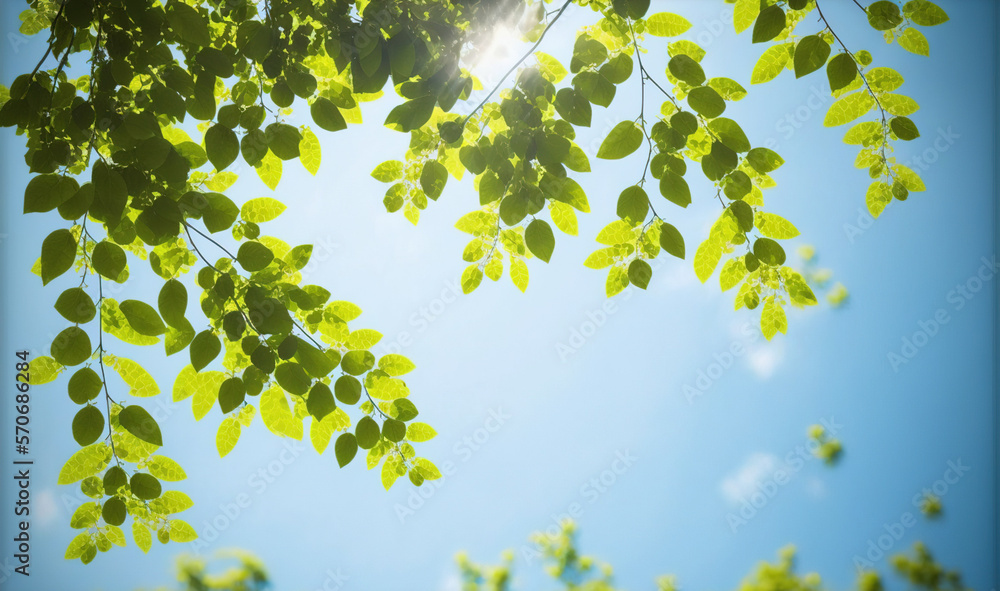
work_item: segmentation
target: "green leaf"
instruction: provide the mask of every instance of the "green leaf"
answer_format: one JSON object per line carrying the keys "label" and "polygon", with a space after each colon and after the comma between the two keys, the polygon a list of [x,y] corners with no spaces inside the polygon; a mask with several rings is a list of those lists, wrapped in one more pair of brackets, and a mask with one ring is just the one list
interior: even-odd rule
{"label": "green leaf", "polygon": [[770,46],[762,55],[754,66],[751,76],[751,84],[758,84],[767,82],[774,79],[784,70],[786,65],[791,58],[794,45],[789,43]]}
{"label": "green leaf", "polygon": [[683,237],[677,229],[671,224],[665,222],[660,225],[660,246],[666,251],[673,256],[681,259],[685,259],[685,245]]}
{"label": "green leaf", "polygon": [[136,405],[130,405],[121,410],[118,416],[118,420],[122,427],[137,438],[148,443],[158,446],[163,446],[162,437],[160,429],[156,421],[143,407]]}
{"label": "green leaf", "polygon": [[238,420],[233,417],[225,417],[221,423],[217,432],[216,439],[216,445],[220,457],[224,457],[230,453],[235,447],[239,439],[241,432],[241,426]]}
{"label": "green leaf", "polygon": [[786,15],[783,9],[777,5],[772,5],[760,11],[754,25],[752,36],[752,43],[759,43],[769,41],[773,39],[783,32],[786,26]]}
{"label": "green leaf", "polygon": [[865,90],[861,90],[841,97],[831,105],[824,119],[824,126],[829,127],[835,127],[849,123],[866,114],[875,106],[875,102],[872,96]]}
{"label": "green leaf", "polygon": [[397,354],[388,354],[381,357],[378,363],[378,367],[389,375],[395,377],[407,374],[415,369],[414,363],[405,356]]}
{"label": "green leaf", "polygon": [[240,211],[241,218],[245,221],[258,224],[273,220],[285,211],[286,207],[284,203],[276,199],[265,197],[248,200],[242,207]]}
{"label": "green leaf", "polygon": [[623,121],[615,126],[602,143],[597,153],[598,158],[611,160],[623,158],[635,152],[643,142],[643,134],[640,128],[632,121]]}
{"label": "green leaf", "polygon": [[736,0],[734,11],[734,26],[737,34],[741,33],[754,24],[760,11],[761,3],[759,0]]}
{"label": "green leaf", "polygon": [[903,14],[916,24],[922,26],[934,26],[945,23],[950,20],[946,12],[934,3],[927,0],[912,0],[903,5]]}
{"label": "green leaf", "polygon": [[317,137],[309,127],[302,130],[299,148],[299,159],[308,172],[314,176],[318,174],[321,162],[321,146]]}
{"label": "green leaf", "polygon": [[668,68],[671,74],[678,79],[687,83],[693,86],[699,86],[707,80],[703,69],[700,64],[690,57],[683,54],[673,56],[668,63]]}
{"label": "green leaf", "polygon": [[435,96],[430,95],[407,101],[392,109],[386,119],[384,125],[404,133],[408,133],[423,126],[430,118],[437,100]]}
{"label": "green leaf", "polygon": [[461,283],[464,294],[472,293],[481,283],[483,276],[483,272],[477,264],[471,264],[463,272],[461,279]]}
{"label": "green leaf", "polygon": [[218,394],[218,400],[222,413],[227,414],[239,407],[245,400],[246,390],[243,380],[237,377],[233,377],[225,380],[220,386]]}
{"label": "green leaf", "polygon": [[58,478],[58,484],[70,484],[99,473],[106,467],[112,456],[110,448],[102,441],[83,448],[74,453],[61,468]]}
{"label": "green leaf", "polygon": [[629,265],[627,272],[629,280],[632,284],[642,289],[646,289],[652,276],[652,269],[647,261],[640,259],[634,259]]}
{"label": "green leaf", "polygon": [[747,155],[747,161],[758,173],[766,174],[778,169],[785,162],[779,155],[770,149],[764,148],[753,148]]}
{"label": "green leaf", "polygon": [[126,358],[115,356],[110,356],[106,354],[105,359],[106,364],[117,373],[129,388],[129,395],[135,397],[151,397],[159,394],[160,390],[156,382],[148,371],[135,361]]}
{"label": "green leaf", "polygon": [[778,331],[784,334],[787,332],[787,319],[780,302],[773,296],[768,296],[765,300],[761,318],[761,328],[764,335],[767,340],[771,340]]}
{"label": "green leaf", "polygon": [[186,474],[182,467],[174,460],[165,456],[159,455],[149,457],[146,463],[146,467],[152,475],[162,481],[175,482],[186,479]]}
{"label": "green leaf", "polygon": [[356,456],[358,445],[355,435],[351,433],[344,433],[338,437],[335,443],[335,454],[339,465],[342,469]]}
{"label": "green leaf", "polygon": [[707,118],[711,119],[719,116],[725,111],[726,107],[725,101],[713,88],[705,86],[701,86],[691,90],[687,97],[688,103],[692,109]]}
{"label": "green leaf", "polygon": [[779,266],[784,264],[786,259],[786,254],[783,248],[775,241],[767,238],[758,238],[753,245],[753,254],[762,262],[768,265],[775,266]]}
{"label": "green leaf", "polygon": [[215,124],[207,130],[204,136],[206,152],[209,160],[218,172],[223,170],[233,162],[240,153],[240,146],[238,138],[232,129],[221,124]]}
{"label": "green leaf", "polygon": [[138,547],[145,553],[147,554],[151,547],[152,541],[149,530],[145,525],[138,521],[133,521],[132,526],[132,531],[133,539]]}
{"label": "green leaf", "polygon": [[181,3],[169,3],[166,10],[166,17],[170,26],[170,30],[186,43],[204,47],[211,45],[211,39],[208,27],[208,19],[202,16],[194,7]]}
{"label": "green leaf", "polygon": [[850,85],[857,78],[858,74],[857,64],[851,56],[847,53],[839,53],[830,60],[827,65],[827,74],[831,89],[834,92]]}
{"label": "green leaf", "polygon": [[903,95],[887,93],[880,96],[880,100],[883,107],[889,114],[896,116],[908,116],[919,110],[919,106],[917,102],[911,98]]}
{"label": "green leaf", "polygon": [[890,122],[890,126],[893,133],[901,140],[910,141],[920,137],[919,131],[913,121],[906,117],[893,117]]}
{"label": "green leaf", "polygon": [[428,198],[435,200],[440,197],[445,187],[448,177],[448,172],[444,165],[436,160],[427,160],[423,166],[419,181],[421,188]]}
{"label": "green leaf", "polygon": [[650,35],[662,37],[671,37],[681,35],[690,29],[692,25],[688,20],[681,16],[673,13],[661,12],[649,16],[646,20],[646,30]]}
{"label": "green leaf", "polygon": [[72,423],[72,430],[73,436],[77,443],[82,446],[86,446],[95,442],[100,436],[103,431],[105,424],[105,420],[103,414],[96,407],[88,405],[79,410],[75,416]]}
{"label": "green leaf", "polygon": [[[29,384],[33,386],[45,384],[51,382],[57,378],[59,374],[64,368],[49,356],[41,356],[34,359],[31,363],[31,369],[30,373]],[[82,405],[86,400],[77,403]]]}
{"label": "green leaf", "polygon": [[160,314],[167,325],[179,329],[186,329],[189,325],[184,316],[186,311],[188,298],[186,289],[182,283],[175,279],[171,279],[165,282],[159,293],[157,303]]}
{"label": "green leaf", "polygon": [[567,87],[559,90],[556,95],[555,100],[555,107],[559,115],[568,122],[576,126],[589,127],[592,121],[592,109],[590,101],[581,93],[573,88]]}
{"label": "green leaf", "polygon": [[622,267],[617,265],[612,267],[609,271],[605,286],[606,296],[610,298],[626,289],[629,284],[629,278],[626,270]]}
{"label": "green leaf", "polygon": [[530,223],[525,231],[525,241],[527,246],[531,253],[548,264],[554,250],[555,242],[552,230],[548,223],[543,220],[535,219]]}
{"label": "green leaf", "polygon": [[123,249],[119,246],[109,241],[105,240],[96,244],[91,256],[93,269],[103,277],[118,282],[123,282],[122,274],[125,270],[127,263],[126,255]]}
{"label": "green leaf", "polygon": [[892,29],[903,22],[903,18],[900,12],[899,6],[894,2],[887,0],[880,0],[871,4],[866,8],[869,24],[875,29],[881,31]]}
{"label": "green leaf", "polygon": [[130,480],[130,487],[133,494],[138,498],[142,500],[151,500],[159,497],[162,492],[162,487],[160,483],[156,478],[149,474],[143,473],[135,473]]}
{"label": "green leaf", "polygon": [[311,383],[311,379],[299,363],[287,362],[277,366],[274,372],[275,377],[279,385],[287,392],[300,396],[306,394],[309,390]]}
{"label": "green leaf", "polygon": [[96,307],[92,298],[81,287],[67,289],[63,292],[56,301],[55,306],[56,310],[67,320],[74,323],[86,323],[91,321],[96,315]]}
{"label": "green leaf", "polygon": [[[71,377],[68,383],[68,390],[70,399],[77,404],[84,404],[90,400],[93,400],[100,392],[103,385],[99,375],[92,369],[87,367],[79,370]],[[36,358],[32,365],[32,374],[37,373],[37,369],[34,367],[41,358]]]}
{"label": "green leaf", "polygon": [[634,227],[645,221],[649,211],[649,199],[647,194],[640,186],[632,186],[627,188],[620,194],[617,204],[617,215]]}
{"label": "green leaf", "polygon": [[300,151],[299,147],[301,140],[301,135],[298,129],[290,125],[282,123],[271,123],[265,129],[265,140],[270,151],[281,160],[291,160],[299,157]]}
{"label": "green leaf", "polygon": [[89,336],[84,330],[74,326],[66,329],[59,333],[53,341],[50,350],[51,357],[60,364],[66,366],[73,366],[81,364],[89,358],[93,351]]}
{"label": "green leaf", "polygon": [[244,269],[249,272],[255,272],[265,269],[275,257],[271,250],[259,242],[253,241],[247,241],[242,244],[237,252],[237,260]]}
{"label": "green leaf", "polygon": [[199,372],[215,359],[221,351],[222,347],[220,340],[211,330],[205,330],[196,335],[192,341],[189,348],[191,364],[196,372]]}
{"label": "green leaf", "polygon": [[408,425],[407,430],[406,438],[413,442],[424,442],[434,438],[437,434],[435,430],[429,425],[425,423],[416,422]]}
{"label": "green leaf", "polygon": [[125,300],[120,303],[119,307],[129,324],[137,333],[147,336],[158,336],[166,333],[166,327],[154,308],[144,302],[137,300]]}
{"label": "green leaf", "polygon": [[898,181],[902,183],[910,192],[922,192],[926,190],[926,187],[918,174],[906,166],[897,164],[893,166],[893,172],[896,176]]}
{"label": "green leaf", "polygon": [[50,211],[71,199],[79,189],[77,181],[70,177],[54,174],[42,174],[33,177],[26,187],[24,196],[23,213],[44,212]]}
{"label": "green leaf", "polygon": [[769,238],[780,239],[790,239],[798,236],[799,232],[793,224],[784,218],[773,213],[759,212],[756,218],[756,225],[763,235]]}
{"label": "green leaf", "polygon": [[794,52],[794,69],[796,78],[800,78],[813,72],[823,67],[826,63],[831,52],[831,48],[824,38],[818,35],[811,35],[801,39],[797,45]]}
{"label": "green leaf", "polygon": [[691,198],[690,189],[685,179],[681,176],[669,170],[665,170],[661,176],[659,186],[661,194],[670,201],[682,207],[687,207],[691,202]]}
{"label": "green leaf", "polygon": [[355,428],[356,445],[362,449],[371,449],[379,441],[380,435],[379,425],[369,416],[365,416],[360,419]]}
{"label": "green leaf", "polygon": [[75,260],[77,251],[77,242],[70,230],[60,229],[49,234],[43,242],[41,252],[41,277],[45,285],[71,268]]}
{"label": "green leaf", "polygon": [[723,252],[723,244],[711,236],[710,238],[701,243],[696,251],[694,258],[694,266],[696,274],[699,280],[704,283],[710,278],[721,259]]}
{"label": "green leaf", "polygon": [[308,413],[320,421],[336,409],[336,404],[332,393],[329,387],[321,382],[318,382],[310,388],[306,405]]}
{"label": "green leaf", "polygon": [[331,101],[324,97],[319,97],[311,105],[310,110],[313,121],[321,128],[327,131],[334,132],[348,128],[347,124],[343,116],[337,106]]}
{"label": "green leaf", "polygon": [[391,183],[403,179],[404,171],[404,166],[403,162],[396,160],[390,160],[381,163],[372,171],[371,176],[378,181],[385,183]]}
{"label": "green leaf", "polygon": [[741,127],[734,121],[730,119],[720,117],[709,122],[708,127],[712,132],[725,146],[738,153],[748,152],[751,148],[750,142]]}
{"label": "green leaf", "polygon": [[911,27],[904,30],[897,38],[897,43],[904,49],[909,52],[917,55],[930,56],[930,48],[929,43],[925,36],[917,29]]}
{"label": "green leaf", "polygon": [[720,272],[720,287],[723,292],[727,291],[740,283],[747,274],[747,270],[744,261],[740,258],[732,258],[727,261]]}

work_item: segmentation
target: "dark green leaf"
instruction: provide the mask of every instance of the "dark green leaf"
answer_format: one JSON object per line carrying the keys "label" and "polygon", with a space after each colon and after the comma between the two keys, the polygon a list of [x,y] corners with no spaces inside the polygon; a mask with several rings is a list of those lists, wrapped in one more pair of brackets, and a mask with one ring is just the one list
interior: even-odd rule
{"label": "dark green leaf", "polygon": [[421,188],[429,199],[436,200],[442,193],[445,187],[448,176],[448,172],[444,165],[436,160],[427,160],[424,165],[419,180]]}
{"label": "dark green leaf", "polygon": [[784,11],[779,5],[772,5],[760,11],[755,23],[752,36],[752,43],[759,43],[769,41],[778,36],[784,29],[786,25],[786,16]]}
{"label": "dark green leaf", "polygon": [[831,91],[836,91],[846,87],[853,82],[858,75],[857,65],[853,58],[847,53],[839,53],[830,60],[827,65],[827,73],[831,89]]}
{"label": "dark green leaf", "polygon": [[159,446],[163,446],[161,431],[156,421],[143,407],[136,405],[130,405],[121,410],[118,416],[118,420],[122,428],[123,428],[139,439],[148,443]]}
{"label": "dark green leaf", "polygon": [[82,446],[86,446],[95,442],[100,436],[103,431],[105,424],[105,419],[102,413],[94,406],[88,405],[79,410],[75,416],[72,423],[72,431],[75,441]]}
{"label": "dark green leaf", "polygon": [[318,382],[311,387],[307,400],[307,409],[310,414],[318,420],[322,420],[326,416],[335,410],[336,406],[333,394],[328,386],[320,382]]}
{"label": "dark green leaf", "polygon": [[551,228],[548,223],[540,219],[535,219],[530,223],[525,231],[525,241],[527,246],[531,253],[547,263],[549,262],[554,250],[555,242],[554,236]]}
{"label": "dark green leaf", "polygon": [[810,35],[800,40],[795,49],[794,54],[794,70],[797,79],[809,74],[823,67],[826,63],[831,51],[830,45],[824,39],[818,35]]}
{"label": "dark green leaf", "polygon": [[55,278],[61,275],[71,268],[75,260],[77,251],[77,242],[72,233],[66,229],[60,229],[49,234],[43,242],[41,252],[41,274],[43,285],[48,283]]}
{"label": "dark green leaf", "polygon": [[89,322],[96,316],[96,308],[93,299],[81,288],[71,288],[66,290],[60,295],[55,304],[56,310],[65,318],[69,321],[80,324]]}
{"label": "dark green leaf", "polygon": [[205,146],[208,159],[217,170],[221,171],[230,165],[240,153],[240,143],[233,130],[221,124],[215,124],[205,132]]}
{"label": "dark green leaf", "polygon": [[345,404],[351,405],[355,404],[359,401],[362,391],[362,386],[359,380],[352,376],[347,375],[339,377],[335,383],[334,389],[337,400]]}
{"label": "dark green leaf", "polygon": [[154,308],[144,302],[137,300],[126,300],[121,302],[119,306],[130,326],[137,332],[142,335],[149,336],[158,336],[166,333],[166,327]]}
{"label": "dark green leaf", "polygon": [[70,177],[66,177],[58,174],[42,174],[31,179],[26,187],[24,196],[23,213],[42,212],[49,212],[73,197],[79,189],[77,181]]}
{"label": "dark green leaf", "polygon": [[705,117],[711,119],[719,116],[726,110],[726,104],[723,98],[713,89],[707,86],[701,86],[691,90],[688,96],[688,103],[692,109]]}
{"label": "dark green leaf", "polygon": [[149,474],[143,473],[138,473],[131,476],[130,484],[132,493],[138,498],[142,500],[150,500],[158,498],[162,492],[162,488],[160,482],[156,478]]}
{"label": "dark green leaf", "polygon": [[671,224],[664,222],[660,228],[660,244],[663,249],[673,256],[681,259],[685,259],[685,245],[683,237],[677,229]]}
{"label": "dark green leaf", "polygon": [[355,430],[355,434],[358,447],[365,449],[371,449],[379,441],[380,435],[380,430],[376,421],[369,416],[364,416],[358,422]]}
{"label": "dark green leaf", "polygon": [[229,413],[245,401],[246,391],[243,380],[237,377],[232,377],[223,381],[219,388],[218,399],[222,413]]}
{"label": "dark green leaf", "polygon": [[700,64],[686,54],[678,54],[670,59],[668,66],[670,73],[676,78],[693,86],[699,86],[705,82],[706,78],[704,71]]}
{"label": "dark green leaf", "polygon": [[340,435],[335,443],[335,453],[338,463],[341,468],[347,465],[356,455],[358,447],[357,441],[354,434],[350,433],[345,433]]}
{"label": "dark green leaf", "polygon": [[278,365],[274,371],[275,378],[280,386],[286,391],[292,394],[301,396],[307,393],[311,385],[311,379],[302,367],[302,366],[294,362],[287,362]]}
{"label": "dark green leaf", "polygon": [[77,404],[83,404],[97,397],[100,392],[103,385],[100,377],[95,370],[85,367],[75,372],[68,382],[68,391],[70,399]]}
{"label": "dark green leaf", "polygon": [[333,132],[345,129],[347,128],[347,124],[343,116],[337,106],[331,101],[324,97],[319,97],[313,103],[310,108],[312,117],[317,126],[325,130]]}
{"label": "dark green leaf", "polygon": [[106,240],[98,243],[94,248],[92,255],[92,264],[95,271],[105,278],[112,280],[117,281],[126,267],[127,261],[126,255],[123,249],[115,243]]}
{"label": "dark green leaf", "polygon": [[119,497],[113,497],[106,500],[103,505],[101,515],[106,524],[113,526],[119,526],[123,524],[127,516],[127,511],[125,503]]}
{"label": "dark green leaf", "polygon": [[53,358],[62,365],[69,366],[79,365],[88,359],[93,351],[89,336],[84,330],[74,326],[64,330],[57,335],[51,344],[50,353]]}
{"label": "dark green leaf", "polygon": [[246,271],[253,272],[259,271],[267,267],[274,258],[273,254],[270,249],[258,242],[253,241],[243,242],[237,253],[237,259],[240,264]]}
{"label": "dark green leaf", "polygon": [[205,367],[218,356],[222,348],[221,343],[217,336],[210,330],[206,330],[201,332],[192,340],[189,351],[192,366],[194,367],[195,371],[199,371]]}

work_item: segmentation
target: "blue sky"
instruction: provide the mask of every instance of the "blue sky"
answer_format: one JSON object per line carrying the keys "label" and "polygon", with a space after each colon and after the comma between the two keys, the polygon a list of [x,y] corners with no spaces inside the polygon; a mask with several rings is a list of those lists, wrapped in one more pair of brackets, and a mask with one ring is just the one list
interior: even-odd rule
{"label": "blue sky", "polygon": [[[592,159],[601,138],[618,121],[634,117],[639,98],[636,78],[578,139],[596,166],[580,179],[592,206],[576,238],[559,235],[551,265],[532,261],[530,289],[522,296],[507,279],[455,298],[466,236],[452,227],[457,217],[478,207],[469,180],[450,181],[443,197],[425,211],[418,227],[382,208],[383,186],[367,175],[380,161],[403,156],[407,138],[380,126],[392,100],[365,106],[366,126],[321,136],[325,162],[316,178],[293,161],[273,195],[247,167],[231,194],[238,202],[268,194],[288,202],[289,210],[263,231],[292,243],[317,244],[308,280],[365,309],[356,325],[378,329],[419,367],[407,380],[422,416],[440,435],[420,452],[451,471],[418,502],[403,481],[388,493],[360,464],[339,470],[330,452],[318,457],[309,444],[278,440],[257,421],[227,458],[219,460],[213,444],[220,411],[195,424],[188,402],[170,403],[170,384],[187,360],[117,344],[123,354],[145,363],[167,393],[149,402],[157,411],[168,455],[185,466],[189,479],[176,485],[197,503],[183,517],[204,533],[213,521],[225,525],[207,551],[240,546],[261,556],[281,590],[332,589],[331,573],[347,576],[342,589],[455,589],[453,554],[463,549],[482,562],[496,561],[503,549],[528,549],[528,535],[572,511],[578,515],[582,549],[613,564],[621,588],[649,589],[658,574],[675,573],[684,589],[732,589],[755,564],[791,542],[798,546],[801,572],[818,571],[832,590],[854,583],[854,560],[892,531],[890,554],[924,539],[943,563],[962,570],[973,589],[996,588],[993,377],[996,282],[987,279],[975,293],[960,293],[994,257],[995,5],[985,0],[941,1],[952,22],[927,31],[933,56],[922,59],[889,45],[860,21],[852,2],[829,2],[828,16],[851,48],[865,48],[907,77],[901,92],[918,99],[921,138],[897,149],[902,163],[921,157],[928,191],[891,205],[875,224],[863,213],[867,175],[852,166],[856,150],[841,143],[844,129],[823,129],[826,81],[821,72],[796,82],[789,73],[762,87],[749,86],[749,72],[762,50],[732,33],[731,8],[721,2],[656,0],[653,7],[683,14],[695,25],[687,35],[707,48],[706,73],[735,78],[750,90],[749,98],[728,108],[757,146],[772,140],[787,162],[766,195],[768,209],[794,222],[828,268],[852,291],[849,306],[790,312],[789,333],[767,344],[753,334],[754,314],[732,311],[732,293],[720,294],[716,278],[701,286],[688,262],[663,261],[646,293],[625,292],[606,310],[602,274],[582,267],[598,230],[614,217],[616,197],[642,166],[637,157],[609,164]],[[69,431],[75,408],[65,397],[65,379],[33,390],[32,576],[3,583],[12,590],[67,588],[124,590],[167,583],[180,545],[116,549],[86,566],[62,559],[79,488],[54,484],[61,464],[77,447]],[[23,140],[8,130],[3,135],[8,196],[3,203],[3,351],[29,348],[39,354],[64,323],[50,306],[69,277],[45,289],[28,271],[56,216],[20,214],[22,190],[29,178],[21,159]],[[687,236],[690,253],[718,212],[705,182],[692,182],[696,202],[685,211],[665,203],[658,209]],[[3,81],[7,84],[43,51],[38,38],[22,43],[16,32],[17,5],[3,4]],[[810,423],[835,425],[847,452],[835,470],[797,454]],[[565,59],[574,32],[592,13],[571,9],[542,48]],[[913,497],[947,478],[943,519],[928,523],[915,508]],[[115,298],[154,298],[158,285],[146,268]],[[730,517],[756,489],[774,492],[734,533]],[[526,589],[541,581],[538,563],[519,558],[515,573]],[[664,41],[650,39],[647,66],[656,73],[667,65]],[[887,355],[901,352],[906,338],[923,344],[909,362],[894,368]],[[683,388],[695,385],[701,371],[716,377],[702,395],[688,401]],[[926,340],[913,334],[924,329],[941,309],[948,319]],[[734,342],[747,350],[718,372]],[[773,475],[783,467],[789,477],[779,485]],[[14,502],[6,486],[1,506]]]}

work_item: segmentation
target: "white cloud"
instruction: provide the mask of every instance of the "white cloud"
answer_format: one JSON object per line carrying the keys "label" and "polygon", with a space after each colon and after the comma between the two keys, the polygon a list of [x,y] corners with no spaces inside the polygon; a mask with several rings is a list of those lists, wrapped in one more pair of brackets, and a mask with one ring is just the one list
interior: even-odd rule
{"label": "white cloud", "polygon": [[45,526],[53,522],[58,515],[59,511],[55,499],[55,495],[52,489],[42,489],[32,500],[32,515],[40,526]]}
{"label": "white cloud", "polygon": [[757,490],[758,484],[771,477],[779,465],[779,459],[773,454],[757,452],[748,457],[744,463],[736,470],[725,477],[721,484],[721,490],[726,499],[734,504],[738,504]]}
{"label": "white cloud", "polygon": [[461,591],[462,586],[462,582],[458,574],[453,573],[449,573],[442,582],[440,587],[441,591]]}
{"label": "white cloud", "polygon": [[785,353],[783,342],[779,341],[771,341],[773,342],[751,347],[746,356],[746,363],[753,373],[762,379],[766,379],[772,376],[777,368],[784,361]]}

